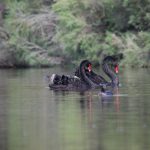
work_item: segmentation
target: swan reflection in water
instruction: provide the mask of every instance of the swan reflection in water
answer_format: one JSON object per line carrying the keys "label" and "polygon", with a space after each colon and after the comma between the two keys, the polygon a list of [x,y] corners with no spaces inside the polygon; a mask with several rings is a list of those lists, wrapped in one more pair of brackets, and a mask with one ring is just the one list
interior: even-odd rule
{"label": "swan reflection in water", "polygon": [[99,111],[103,113],[107,112],[109,108],[114,108],[115,113],[116,112],[120,112],[120,100],[119,89],[117,88],[115,88],[113,92],[113,95],[111,96],[102,96],[100,93],[99,95],[97,90],[96,92],[94,91],[90,91],[85,93],[81,93],[81,98],[80,103],[81,109],[86,109],[87,111],[88,118],[88,122],[91,126],[92,128],[93,126],[93,121],[95,114],[93,114],[98,112],[96,111]]}
{"label": "swan reflection in water", "polygon": [[113,89],[113,93],[112,91],[109,91],[103,94],[100,92],[99,95],[101,98],[102,106],[109,104],[114,102],[116,111],[119,111],[120,109],[120,98],[121,94],[119,94],[119,88],[117,87]]}
{"label": "swan reflection in water", "polygon": [[[82,92],[58,91],[52,91],[55,101],[54,101],[59,109],[62,109],[62,112],[72,113],[76,113],[82,117],[83,117],[81,120],[85,117],[87,117],[87,122],[89,126],[89,127],[93,128],[96,125],[94,120],[96,116],[97,118],[102,117],[99,115],[106,115],[104,114],[108,112],[108,109],[110,110],[114,109],[113,111],[118,112],[120,111],[120,100],[118,94],[119,96],[119,92],[117,88],[116,91],[114,91],[115,96],[109,97],[103,97],[100,95],[98,95],[99,91],[100,90],[91,90]],[[109,112],[111,113],[110,111]]]}

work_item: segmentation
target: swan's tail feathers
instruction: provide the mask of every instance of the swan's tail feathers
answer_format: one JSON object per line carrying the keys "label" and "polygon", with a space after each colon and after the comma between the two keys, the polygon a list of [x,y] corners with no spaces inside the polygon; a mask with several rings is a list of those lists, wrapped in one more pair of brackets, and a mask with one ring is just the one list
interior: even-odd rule
{"label": "swan's tail feathers", "polygon": [[63,75],[53,74],[50,76],[48,76],[49,80],[49,85],[64,85],[73,84],[77,82],[81,81],[79,77],[67,75]]}
{"label": "swan's tail feathers", "polygon": [[56,77],[56,74],[52,74],[49,81],[49,84],[52,85],[54,84],[54,81]]}
{"label": "swan's tail feathers", "polygon": [[61,76],[56,74],[52,74],[49,80],[49,84],[51,85],[58,84],[61,82]]}
{"label": "swan's tail feathers", "polygon": [[79,77],[75,76],[68,76],[68,83],[74,84],[74,83],[82,81],[81,80]]}

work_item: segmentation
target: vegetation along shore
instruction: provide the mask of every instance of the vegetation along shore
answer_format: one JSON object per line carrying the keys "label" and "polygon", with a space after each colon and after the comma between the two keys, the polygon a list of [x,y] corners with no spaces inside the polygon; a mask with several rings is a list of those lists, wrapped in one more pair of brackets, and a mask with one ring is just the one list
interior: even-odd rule
{"label": "vegetation along shore", "polygon": [[13,0],[1,0],[0,5],[0,68],[19,67],[50,67],[50,66],[66,64],[68,61],[74,65],[83,59],[88,59],[93,62],[93,64],[97,65],[105,55],[120,53],[120,52],[124,54],[124,58],[121,64],[122,66],[139,67],[150,67],[150,0],[93,0],[38,0]]}

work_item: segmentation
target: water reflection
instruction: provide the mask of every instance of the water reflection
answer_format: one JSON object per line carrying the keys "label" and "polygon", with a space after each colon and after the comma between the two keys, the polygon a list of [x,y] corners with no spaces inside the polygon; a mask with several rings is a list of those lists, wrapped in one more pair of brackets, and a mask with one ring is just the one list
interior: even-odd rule
{"label": "water reflection", "polygon": [[[115,89],[114,96],[107,98],[101,97],[99,94],[99,90],[89,91],[84,92],[52,91],[47,88],[43,78],[47,70],[30,70],[1,70],[0,75],[0,150],[46,150],[50,149],[55,150],[97,150],[111,150],[130,149],[134,150],[149,149],[150,147],[149,141],[150,137],[150,121],[149,117],[150,113],[150,92],[149,94],[150,86],[150,80],[148,74],[145,74],[145,71],[137,72],[133,70],[129,72],[124,72],[120,77],[122,85],[119,89]],[[141,75],[145,80],[141,81]]]}
{"label": "water reflection", "polygon": [[4,150],[7,149],[8,139],[7,135],[8,135],[7,131],[8,127],[7,118],[8,120],[7,111],[7,100],[4,95],[5,92],[6,94],[6,91],[4,89],[0,88],[0,93],[4,93],[0,95],[0,149]]}

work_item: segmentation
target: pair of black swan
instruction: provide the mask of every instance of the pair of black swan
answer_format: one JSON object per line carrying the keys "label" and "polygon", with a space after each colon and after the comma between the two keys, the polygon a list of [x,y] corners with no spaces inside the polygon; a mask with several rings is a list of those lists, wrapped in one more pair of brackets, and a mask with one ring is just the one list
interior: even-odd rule
{"label": "pair of black swan", "polygon": [[[90,63],[88,67],[90,69],[86,69],[86,74],[87,76],[92,82],[97,84],[98,85],[114,86],[118,86],[119,84],[119,79],[117,73],[118,75],[118,63],[123,57],[122,53],[117,55],[107,56],[103,59],[102,64],[102,68],[105,73],[111,80],[111,82],[109,82],[104,78],[100,75],[98,75],[92,71],[92,67]],[[79,77],[80,79],[81,77],[81,75],[82,71],[81,74],[78,67],[77,70],[75,72],[75,76]]]}
{"label": "pair of black swan", "polygon": [[86,90],[96,88],[102,88],[105,86],[118,86],[119,84],[119,79],[117,75],[118,71],[118,63],[122,58],[123,57],[122,54],[118,54],[118,55],[107,56],[103,59],[102,64],[102,66],[103,70],[106,74],[111,80],[111,82],[106,81],[102,76],[98,75],[92,71],[92,66],[91,62],[87,60],[83,60],[80,64],[75,73],[75,76],[65,75],[61,75],[53,74],[53,75],[49,77],[49,85],[50,89],[57,90]]}

